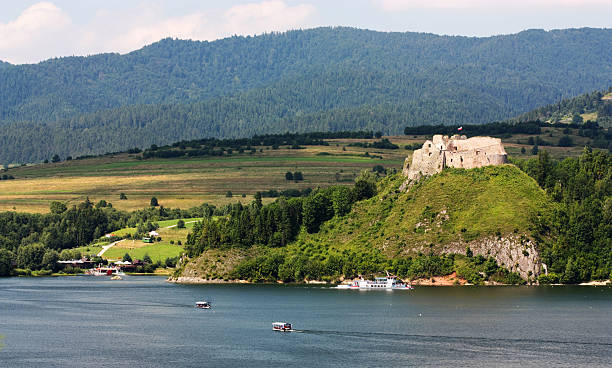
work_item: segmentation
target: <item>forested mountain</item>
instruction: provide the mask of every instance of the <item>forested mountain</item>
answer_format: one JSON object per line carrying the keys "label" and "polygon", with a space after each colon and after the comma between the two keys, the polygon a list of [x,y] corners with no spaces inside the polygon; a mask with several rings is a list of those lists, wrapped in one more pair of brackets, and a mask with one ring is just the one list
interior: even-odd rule
{"label": "forested mountain", "polygon": [[603,127],[612,127],[612,86],[606,91],[597,91],[585,94],[572,98],[564,99],[556,103],[541,107],[524,114],[520,115],[516,118],[510,120],[519,122],[540,120],[555,123],[567,120],[567,122],[580,123],[585,121],[584,116],[589,116],[589,120],[596,122]]}
{"label": "forested mountain", "polygon": [[183,41],[167,39],[125,55],[111,54],[53,59],[34,65],[11,65],[0,68],[0,140],[0,163],[38,161],[55,154],[75,156],[210,136],[221,138],[291,130],[298,131],[364,129],[398,134],[406,125],[481,123],[508,118],[559,99],[612,85],[612,55],[608,51],[612,41],[612,29],[576,29],[552,31],[531,30],[512,35],[481,38],[441,36],[417,33],[387,33],[347,28],[319,28],[310,30],[268,34],[255,37],[233,37],[212,42]]}

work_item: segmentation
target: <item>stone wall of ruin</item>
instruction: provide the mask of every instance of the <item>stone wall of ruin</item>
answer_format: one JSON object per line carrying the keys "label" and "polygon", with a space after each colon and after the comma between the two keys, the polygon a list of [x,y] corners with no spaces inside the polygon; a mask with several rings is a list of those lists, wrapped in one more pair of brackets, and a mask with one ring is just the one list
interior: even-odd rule
{"label": "stone wall of ruin", "polygon": [[429,140],[424,143],[421,149],[415,150],[412,156],[411,162],[407,159],[404,166],[403,172],[405,176],[412,180],[417,179],[422,176],[428,176],[440,172],[446,167],[463,168],[468,169],[492,165],[499,165],[507,163],[507,155],[502,144],[500,139],[489,137],[475,137],[467,139],[465,136],[454,136],[450,138],[446,136],[439,135],[435,135],[431,141]]}

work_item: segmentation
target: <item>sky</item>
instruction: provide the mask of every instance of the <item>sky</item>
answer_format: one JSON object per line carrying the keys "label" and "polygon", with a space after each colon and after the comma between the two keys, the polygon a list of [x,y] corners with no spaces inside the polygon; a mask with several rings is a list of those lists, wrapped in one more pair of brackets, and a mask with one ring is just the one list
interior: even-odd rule
{"label": "sky", "polygon": [[0,5],[0,59],[14,64],[35,63],[51,58],[77,55],[81,56],[107,52],[127,53],[167,37],[209,41],[234,35],[254,35],[266,32],[311,28],[321,26],[348,26],[382,31],[413,32],[426,32],[448,35],[483,36],[516,33],[526,29],[556,29],[586,27],[612,28],[612,0],[224,0],[220,1],[198,0],[1,0]]}

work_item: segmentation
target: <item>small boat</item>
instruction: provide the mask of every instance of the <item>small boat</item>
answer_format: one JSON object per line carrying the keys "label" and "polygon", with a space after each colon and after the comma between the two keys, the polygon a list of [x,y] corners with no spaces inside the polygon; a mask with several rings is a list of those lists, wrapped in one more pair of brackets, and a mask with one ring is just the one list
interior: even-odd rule
{"label": "small boat", "polygon": [[198,301],[197,303],[196,301],[195,307],[201,309],[211,309],[211,307],[212,307],[210,303],[206,301]]}
{"label": "small boat", "polygon": [[116,276],[112,276],[111,279],[112,280],[122,280],[122,277],[118,275],[114,275]]}
{"label": "small boat", "polygon": [[413,286],[409,284],[398,282],[397,277],[391,275],[387,272],[387,277],[377,277],[374,281],[366,280],[362,277],[358,280],[353,281],[353,283],[349,284],[344,284],[336,286],[337,289],[372,289],[395,290],[412,290]]}
{"label": "small boat", "polygon": [[292,330],[292,326],[290,323],[282,322],[274,322],[273,325],[273,329],[274,331],[287,332],[294,331]]}

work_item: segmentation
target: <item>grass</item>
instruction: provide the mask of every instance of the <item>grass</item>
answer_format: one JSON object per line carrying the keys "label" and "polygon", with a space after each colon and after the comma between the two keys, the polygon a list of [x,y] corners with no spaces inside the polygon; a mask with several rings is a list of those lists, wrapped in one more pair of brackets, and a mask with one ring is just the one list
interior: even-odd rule
{"label": "grass", "polygon": [[[105,252],[103,256],[107,259],[121,259],[126,252],[134,259],[143,259],[145,254],[148,254],[154,262],[159,261],[163,262],[166,258],[170,258],[180,256],[183,251],[182,245],[178,245],[179,240],[183,245],[190,230],[197,220],[198,222],[202,218],[190,218],[182,220],[186,223],[185,228],[180,229],[176,226],[168,228],[169,226],[176,225],[179,219],[172,220],[160,221],[158,223],[160,227],[157,231],[162,239],[162,241],[154,243],[144,243],[141,239],[130,240],[126,240],[117,244]],[[137,230],[132,228],[127,228],[114,232],[115,234],[124,233]]]}
{"label": "grass", "polygon": [[[350,184],[355,176],[362,170],[369,170],[376,165],[382,165],[386,168],[401,170],[405,159],[413,151],[404,149],[404,145],[424,142],[428,136],[396,136],[388,138],[401,148],[397,150],[376,149],[348,146],[354,142],[375,141],[360,139],[344,139],[328,140],[328,146],[311,146],[298,150],[283,148],[276,150],[264,147],[254,155],[242,154],[220,157],[138,160],[134,155],[122,154],[105,156],[88,159],[12,168],[8,172],[17,179],[0,181],[0,211],[12,211],[38,213],[47,213],[51,201],[61,201],[71,206],[88,198],[95,203],[103,199],[112,203],[116,209],[131,211],[149,206],[151,197],[155,196],[165,208],[190,208],[206,202],[218,206],[239,202],[246,204],[252,202],[254,194],[259,191],[324,187],[335,184]],[[502,140],[509,155],[529,159],[532,146],[527,144],[530,135],[516,135]],[[577,147],[540,147],[556,158],[579,155],[589,139],[577,136],[577,130],[571,129],[570,135]],[[554,144],[564,135],[562,128],[544,128],[540,137]],[[305,181],[297,182],[284,180],[286,171],[302,171]],[[119,193],[125,193],[128,200],[119,200]],[[364,157],[365,152],[382,158]],[[232,197],[227,196],[228,191],[232,192]]]}
{"label": "grass", "polygon": [[462,241],[468,242],[475,239],[489,236],[506,235],[516,232],[520,234],[529,234],[533,218],[542,212],[551,210],[553,205],[534,180],[512,165],[504,165],[470,170],[449,169],[440,174],[422,180],[405,193],[399,193],[397,189],[404,179],[398,176],[386,179],[379,194],[372,199],[358,203],[346,218],[335,218],[324,225],[318,234],[302,235],[301,244],[318,244],[334,251],[371,251],[376,248],[391,257],[403,253],[412,254],[419,251],[427,253],[451,242]]}
{"label": "grass", "polygon": [[248,249],[209,249],[196,259],[188,263],[182,275],[209,278],[227,278],[235,267],[245,260],[255,258],[267,252],[281,252],[287,260],[296,255],[304,255],[313,260],[322,261],[332,255],[352,255],[355,259],[373,261],[425,254],[442,252],[452,244],[466,244],[474,240],[504,236],[512,234],[530,236],[534,217],[553,209],[554,205],[534,180],[512,165],[502,165],[469,170],[448,169],[439,174],[423,179],[404,193],[398,189],[405,179],[399,174],[391,175],[380,182],[378,194],[373,198],[356,203],[348,216],[334,218],[323,224],[318,233],[308,234],[303,229],[295,241],[282,248],[255,247]]}
{"label": "grass", "polygon": [[[90,246],[85,246],[79,247],[74,249],[78,250],[83,256],[88,255],[96,255],[102,250],[102,246],[96,245],[88,245]],[[105,246],[108,243],[104,243]]]}
{"label": "grass", "polygon": [[[311,188],[336,184],[337,175],[350,176],[379,164],[389,168],[401,169],[406,154],[405,150],[374,150],[347,146],[354,140],[331,140],[329,146],[311,146],[298,150],[284,148],[273,150],[267,147],[253,155],[235,154],[231,156],[203,158],[137,160],[133,155],[123,154],[57,163],[36,165],[11,169],[10,173],[16,180],[0,181],[0,211],[11,211],[43,213],[48,212],[50,201],[61,201],[70,205],[83,201],[88,196],[93,203],[103,199],[112,203],[115,208],[129,211],[148,207],[151,197],[157,197],[160,204],[167,208],[189,208],[206,202],[219,206],[235,202],[250,203],[257,191]],[[302,171],[305,180],[300,182],[285,181],[286,171]],[[402,145],[410,139],[403,137],[391,138],[397,144]],[[384,158],[383,159],[364,157],[366,151]],[[321,151],[330,152],[334,156],[317,156]],[[119,200],[119,193],[125,193],[128,200]],[[233,193],[232,197],[225,196],[229,190]]]}
{"label": "grass", "polygon": [[[150,256],[153,262],[159,261],[163,262],[166,258],[171,257],[169,258],[180,256],[184,249],[180,246],[161,243],[153,243],[137,247],[141,244],[133,244],[134,248],[129,248],[128,244],[123,247],[116,246],[111,248],[104,253],[104,259],[122,259],[126,253],[130,254],[132,259],[138,259],[142,260],[147,253]],[[128,240],[123,242],[131,245],[132,241]],[[139,241],[134,241],[137,242],[143,243]]]}

